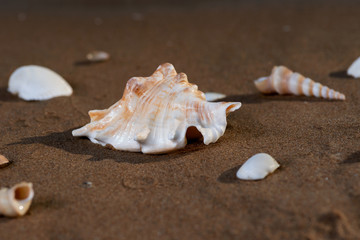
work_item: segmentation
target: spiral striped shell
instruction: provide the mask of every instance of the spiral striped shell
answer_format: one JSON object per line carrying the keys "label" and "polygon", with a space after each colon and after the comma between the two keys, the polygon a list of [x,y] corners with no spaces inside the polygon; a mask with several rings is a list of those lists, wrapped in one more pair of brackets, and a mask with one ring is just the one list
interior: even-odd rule
{"label": "spiral striped shell", "polygon": [[303,76],[299,73],[293,72],[289,69],[283,66],[275,66],[272,70],[271,76],[260,78],[254,81],[255,85],[260,92],[267,94],[271,93],[286,94],[302,95],[309,96],[314,96],[320,98],[335,100],[345,100],[345,95],[330,88]]}

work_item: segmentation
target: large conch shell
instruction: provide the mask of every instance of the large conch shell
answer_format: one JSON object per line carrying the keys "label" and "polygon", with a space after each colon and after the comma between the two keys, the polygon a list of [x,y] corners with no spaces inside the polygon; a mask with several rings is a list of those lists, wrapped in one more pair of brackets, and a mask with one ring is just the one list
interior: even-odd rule
{"label": "large conch shell", "polygon": [[91,122],[83,127],[72,132],[73,136],[86,136],[93,142],[103,146],[108,145],[119,150],[148,153],[155,154],[167,152],[184,147],[187,144],[186,137],[192,138],[201,133],[205,144],[216,142],[224,133],[227,124],[226,117],[228,113],[240,108],[241,103],[237,102],[227,102],[211,103],[206,101],[204,93],[198,90],[197,86],[188,82],[186,74],[182,73],[177,74],[173,65],[166,63],[159,66],[152,76],[148,77],[133,77],[128,81],[122,98],[108,109],[102,110],[94,110],[89,112]]}
{"label": "large conch shell", "polygon": [[345,95],[327,87],[319,83],[315,82],[309,78],[306,78],[299,73],[293,72],[289,69],[283,66],[275,66],[272,70],[271,76],[267,77],[263,77],[258,79],[254,81],[255,85],[260,92],[267,94],[271,93],[288,94],[301,95],[310,96],[314,96],[319,98],[339,100],[345,100]]}
{"label": "large conch shell", "polygon": [[0,190],[0,214],[5,216],[12,217],[23,216],[27,212],[30,207],[34,194],[32,183],[22,182],[10,188],[4,188]]}

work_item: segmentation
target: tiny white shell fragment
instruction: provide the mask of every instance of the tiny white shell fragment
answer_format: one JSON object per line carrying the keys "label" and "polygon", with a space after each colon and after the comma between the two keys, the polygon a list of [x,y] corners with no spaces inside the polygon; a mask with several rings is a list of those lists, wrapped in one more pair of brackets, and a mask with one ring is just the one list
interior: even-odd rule
{"label": "tiny white shell fragment", "polygon": [[224,94],[213,92],[206,92],[205,95],[206,100],[209,101],[215,101],[226,97],[226,95]]}
{"label": "tiny white shell fragment", "polygon": [[8,91],[13,94],[17,94],[21,98],[27,101],[37,100],[38,101],[47,100],[55,97],[64,96],[70,96],[73,91],[71,87],[60,75],[53,71],[45,67],[34,65],[26,65],[18,68],[11,74],[8,85]]}
{"label": "tiny white shell fragment", "polygon": [[31,205],[34,194],[33,187],[32,183],[25,182],[21,182],[10,188],[4,188],[0,189],[0,214],[8,217],[12,217],[23,216],[27,212]]}
{"label": "tiny white shell fragment", "polygon": [[351,65],[348,69],[347,72],[347,74],[352,76],[356,78],[359,78],[360,76],[360,57],[356,59]]}
{"label": "tiny white shell fragment", "polygon": [[93,62],[98,62],[107,61],[110,57],[110,56],[107,52],[101,51],[93,51],[89,53],[86,56],[87,60]]}
{"label": "tiny white shell fragment", "polygon": [[240,179],[245,180],[258,180],[263,179],[269,174],[273,172],[280,166],[278,162],[272,157],[268,154],[264,153],[260,153],[253,156],[246,161],[240,168],[237,172],[236,176]]}

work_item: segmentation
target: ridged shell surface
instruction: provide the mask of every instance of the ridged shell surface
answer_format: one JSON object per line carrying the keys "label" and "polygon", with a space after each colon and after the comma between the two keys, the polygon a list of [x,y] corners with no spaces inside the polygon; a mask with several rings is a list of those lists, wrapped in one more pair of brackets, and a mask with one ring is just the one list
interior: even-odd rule
{"label": "ridged shell surface", "polygon": [[60,75],[53,71],[45,67],[33,65],[29,65],[20,67],[13,72],[10,77],[9,82],[8,91],[13,94],[17,94],[21,98],[28,101],[35,100],[41,101],[42,100],[47,100],[55,97],[64,96],[70,96],[73,91],[71,87]]}
{"label": "ridged shell surface", "polygon": [[268,77],[263,77],[258,79],[254,81],[255,85],[260,92],[267,94],[271,93],[286,94],[302,95],[309,96],[314,96],[320,98],[335,100],[345,100],[345,95],[327,87],[319,83],[315,82],[309,78],[307,78],[300,74],[292,71],[284,66],[275,66],[272,71],[271,75]]}
{"label": "ridged shell surface", "polygon": [[177,74],[175,68],[170,63],[166,63],[159,66],[152,76],[148,77],[136,77],[132,78],[128,81],[122,98],[108,109],[102,110],[94,110],[89,112],[91,122],[83,127],[72,132],[74,136],[86,136],[93,142],[104,146],[109,145],[115,149],[136,152],[155,154],[167,152],[182,148],[187,144],[186,135],[189,135],[190,131],[195,129],[203,135],[203,140],[205,144],[216,142],[224,133],[227,124],[226,117],[228,113],[240,108],[241,103],[237,102],[227,102],[211,103],[206,101],[204,94],[198,90],[197,86],[188,82],[186,74],[182,73]]}

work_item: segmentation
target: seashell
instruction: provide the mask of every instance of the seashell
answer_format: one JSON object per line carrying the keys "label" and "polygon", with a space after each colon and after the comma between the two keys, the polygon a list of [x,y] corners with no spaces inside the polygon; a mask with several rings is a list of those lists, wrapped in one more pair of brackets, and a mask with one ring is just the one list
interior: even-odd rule
{"label": "seashell", "polygon": [[215,101],[226,97],[226,95],[220,93],[212,92],[206,92],[205,95],[206,100],[209,101]]}
{"label": "seashell", "polygon": [[87,60],[91,62],[100,62],[109,60],[110,56],[107,52],[101,51],[93,51],[91,52],[86,55]]}
{"label": "seashell", "polygon": [[310,78],[306,78],[299,73],[293,72],[289,69],[283,66],[275,66],[272,70],[271,76],[267,77],[263,77],[258,79],[254,81],[255,85],[260,92],[267,94],[271,93],[288,94],[301,95],[310,96],[314,96],[320,98],[328,99],[345,100],[344,94],[338,92],[312,80]]}
{"label": "seashell", "polygon": [[5,156],[1,155],[0,156],[0,168],[4,167],[10,164],[10,162]]}
{"label": "seashell", "polygon": [[30,207],[34,194],[32,183],[22,182],[17,184],[11,188],[2,188],[0,191],[0,214],[5,216],[12,217],[23,216],[27,212]]}
{"label": "seashell", "polygon": [[20,67],[13,72],[10,77],[9,82],[8,91],[13,94],[17,94],[21,98],[28,101],[35,100],[41,101],[42,100],[47,100],[55,97],[64,96],[70,96],[73,91],[71,87],[60,75],[49,69],[41,66],[31,65]]}
{"label": "seashell", "polygon": [[121,150],[154,154],[163,153],[182,148],[187,144],[186,137],[191,138],[202,136],[205,144],[216,142],[224,133],[227,124],[225,115],[240,108],[241,102],[227,102],[211,103],[206,101],[204,93],[198,90],[197,86],[188,82],[186,74],[182,73],[177,74],[173,65],[166,63],[159,66],[155,72],[149,77],[133,77],[128,81],[122,98],[108,109],[102,110],[94,110],[89,112],[91,122],[83,127],[72,132],[73,136],[86,136],[93,142],[103,146],[108,145],[116,149]]}
{"label": "seashell", "polygon": [[276,160],[268,154],[264,153],[258,153],[247,160],[240,168],[237,172],[236,174],[237,178],[244,180],[259,180],[264,178],[269,174],[273,172],[280,166]]}
{"label": "seashell", "polygon": [[352,76],[356,78],[359,78],[360,76],[360,57],[356,59],[351,65],[348,69],[347,72],[347,74]]}
{"label": "seashell", "polygon": [[93,185],[93,183],[89,181],[86,181],[82,183],[82,186],[85,188],[91,188]]}

